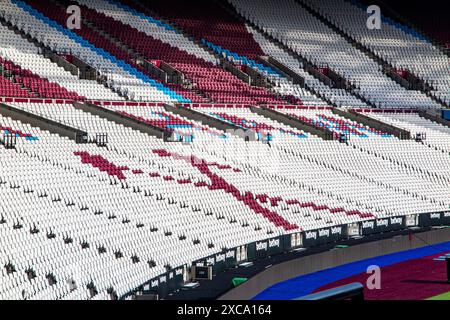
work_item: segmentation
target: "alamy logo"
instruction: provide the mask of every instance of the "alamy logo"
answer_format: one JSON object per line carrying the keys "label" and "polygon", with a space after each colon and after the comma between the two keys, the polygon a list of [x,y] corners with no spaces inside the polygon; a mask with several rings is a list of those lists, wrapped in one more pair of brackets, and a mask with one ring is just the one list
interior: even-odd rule
{"label": "alamy logo", "polygon": [[379,6],[375,5],[372,5],[367,8],[367,13],[371,15],[367,19],[366,25],[369,30],[376,30],[374,29],[380,30],[381,28],[381,10]]}
{"label": "alamy logo", "polygon": [[79,6],[75,5],[72,5],[67,8],[66,13],[70,15],[67,20],[66,24],[68,29],[73,30],[77,29],[77,30],[81,29],[81,10]]}
{"label": "alamy logo", "polygon": [[371,275],[367,279],[366,283],[366,287],[370,290],[377,290],[381,289],[381,270],[379,266],[375,265],[370,265],[372,266],[368,266],[366,273]]}

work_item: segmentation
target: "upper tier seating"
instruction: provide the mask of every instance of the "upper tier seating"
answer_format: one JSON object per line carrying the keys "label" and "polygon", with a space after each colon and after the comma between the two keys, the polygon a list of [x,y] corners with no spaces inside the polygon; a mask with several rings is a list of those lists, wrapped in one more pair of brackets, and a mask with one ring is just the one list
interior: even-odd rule
{"label": "upper tier seating", "polygon": [[[81,100],[85,99],[74,92],[70,92],[56,83],[48,81],[48,79],[42,78],[27,69],[23,69],[19,66],[8,60],[4,59],[0,56],[0,65],[3,71],[8,73],[14,82],[32,91],[38,97],[62,99],[68,99]],[[5,93],[4,96],[16,96],[13,94],[9,93]],[[32,96],[31,94],[26,96]]]}
{"label": "upper tier seating", "polygon": [[107,106],[108,109],[127,115],[165,130],[174,132],[180,135],[186,135],[191,136],[195,139],[204,139],[208,137],[205,133],[207,133],[215,137],[227,138],[227,135],[222,132],[203,124],[188,120],[167,111],[162,107],[153,107],[150,109],[146,107],[134,106]]}
{"label": "upper tier seating", "polygon": [[[237,65],[244,64],[249,66],[257,70],[269,78],[277,85],[272,89],[283,96],[290,96],[297,100],[291,103],[317,106],[324,105],[323,101],[300,86],[293,84],[273,70],[270,69],[257,62],[257,57],[267,54],[261,48],[259,43],[254,39],[254,35],[248,30],[246,25],[215,3],[210,1],[197,1],[194,3],[185,4],[174,1],[172,4],[161,1],[153,1],[149,6],[152,11],[156,11],[161,16],[169,20],[189,35],[193,36],[196,40],[206,44],[217,53],[224,56]],[[133,1],[124,1],[126,2],[136,7]],[[227,36],[222,36],[225,31]],[[214,15],[214,19],[210,18]]]}
{"label": "upper tier seating", "polygon": [[[394,18],[399,15],[402,19],[406,19],[412,26],[417,27],[426,34],[446,47],[450,47],[450,34],[447,32],[450,27],[450,23],[448,19],[448,7],[442,1],[436,0],[430,1],[408,1],[407,5],[401,1],[393,1],[389,3],[389,12],[394,11]],[[373,0],[361,0],[360,2],[370,5],[375,4],[380,5],[384,13],[385,4],[383,1]]]}
{"label": "upper tier seating", "polygon": [[198,40],[204,39],[240,55],[254,60],[260,55],[265,55],[256,41],[255,42],[251,34],[247,31],[246,26],[221,7],[215,1],[201,0],[189,3],[185,3],[174,0],[164,1],[159,0],[149,3],[149,7],[161,16],[167,18],[189,34],[193,36]]}
{"label": "upper tier seating", "polygon": [[324,15],[330,19],[354,39],[365,46],[369,48],[378,55],[398,68],[403,68],[424,79],[430,84],[432,84],[437,90],[436,94],[442,98],[448,103],[450,103],[450,81],[449,77],[450,69],[450,65],[448,57],[435,47],[431,43],[405,31],[394,25],[385,21],[380,30],[369,30],[366,25],[367,15],[366,11],[346,1],[327,0],[323,1],[303,0],[318,10]]}
{"label": "upper tier seating", "polygon": [[[53,22],[20,0],[6,0],[2,5],[8,13],[9,21],[17,26],[23,26],[24,31],[37,39],[43,39],[43,42],[50,46],[58,48],[79,57],[83,60],[88,62],[96,68],[101,69],[108,75],[109,79],[113,80],[116,86],[134,96],[134,100],[139,101],[180,101],[189,102],[189,100],[183,99],[175,94],[167,88],[158,85],[154,80],[150,79],[130,66],[123,63],[116,59],[106,52],[85,41],[69,30],[64,28],[65,22],[61,25],[53,21]],[[28,51],[28,55],[23,56],[23,59],[29,62],[34,61],[37,49],[28,42],[12,33],[15,37],[21,41],[21,46],[25,48],[33,48],[34,51]],[[53,80],[50,75],[40,74],[40,70],[21,62],[20,65],[50,80]],[[107,97],[101,90],[94,99],[119,100],[123,99]],[[47,65],[43,65],[42,70],[48,70],[48,64],[53,68],[56,66],[45,59]],[[95,88],[92,92],[97,93],[100,86],[94,82]],[[89,93],[81,92],[80,94],[90,99]],[[7,56],[12,61],[17,62],[12,58],[16,55],[12,54]],[[67,77],[68,73],[58,68]],[[76,86],[83,82],[76,80]],[[113,93],[108,89],[102,88],[111,94]],[[89,85],[93,83],[92,81],[88,81]],[[71,75],[71,81],[75,78]],[[74,91],[79,92],[75,87]]]}
{"label": "upper tier seating", "polygon": [[[425,95],[417,91],[411,91],[407,90],[383,74],[378,64],[372,60],[368,59],[366,55],[354,47],[292,0],[273,1],[269,0],[257,1],[229,0],[239,12],[248,19],[298,53],[312,61],[316,61],[320,64],[327,65],[359,88],[360,94],[380,107],[389,108],[436,108],[441,107]],[[272,7],[277,7],[277,17],[272,14]],[[278,15],[285,17],[279,20]]]}
{"label": "upper tier seating", "polygon": [[[244,103],[248,104],[267,103],[282,103],[284,100],[277,99],[273,94],[262,88],[254,87],[248,85],[230,73],[211,63],[179,49],[176,45],[170,45],[159,40],[148,34],[143,31],[142,26],[138,29],[134,27],[132,22],[123,17],[118,21],[121,17],[117,11],[110,11],[103,9],[104,1],[78,1],[97,10],[88,10],[83,7],[87,14],[87,18],[149,59],[156,60],[163,60],[182,72],[193,84],[195,89],[199,90],[206,96],[215,102]],[[140,19],[132,16],[129,19]]]}
{"label": "upper tier seating", "polygon": [[[341,107],[367,108],[369,106],[364,102],[350,93],[343,89],[332,88],[322,82],[304,70],[302,64],[288,53],[267,39],[252,27],[248,27],[248,30],[252,33],[254,38],[264,50],[265,54],[273,57],[281,62],[293,71],[305,79],[305,84],[314,91],[319,92],[327,99]],[[282,93],[284,92],[292,94],[296,96],[301,96],[304,105],[320,106],[324,104],[318,98],[299,86],[291,85],[287,86],[283,83],[281,83]]]}

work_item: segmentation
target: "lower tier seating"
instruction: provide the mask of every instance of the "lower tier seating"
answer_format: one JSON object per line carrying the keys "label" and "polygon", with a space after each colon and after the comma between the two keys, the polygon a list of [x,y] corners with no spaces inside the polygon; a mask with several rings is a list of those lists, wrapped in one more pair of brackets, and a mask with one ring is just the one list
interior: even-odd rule
{"label": "lower tier seating", "polygon": [[[158,107],[114,107],[115,111],[122,112],[151,121],[161,121],[160,125],[181,125],[180,130],[191,130],[199,137],[189,144],[166,142],[66,105],[14,103],[15,107],[82,129],[92,137],[97,133],[108,133],[108,145],[103,148],[91,143],[81,144],[0,115],[1,130],[18,134],[16,149],[10,150],[0,147],[0,221],[0,234],[5,243],[0,249],[1,268],[0,295],[1,299],[109,299],[122,296],[170,267],[180,266],[222,250],[276,235],[382,217],[446,210],[449,200],[447,157],[413,141],[402,141],[373,134],[365,139],[356,134],[349,145],[305,135],[299,139],[295,129],[254,114],[248,109],[220,108],[214,111],[224,119],[249,126],[259,123],[264,129],[277,131],[270,146],[259,141],[245,141],[228,133],[210,134],[216,130],[193,120],[174,115]],[[289,110],[285,111],[309,117],[315,114],[330,117],[327,110]],[[413,163],[407,154],[421,152],[423,156]],[[198,110],[207,114],[212,110]]]}

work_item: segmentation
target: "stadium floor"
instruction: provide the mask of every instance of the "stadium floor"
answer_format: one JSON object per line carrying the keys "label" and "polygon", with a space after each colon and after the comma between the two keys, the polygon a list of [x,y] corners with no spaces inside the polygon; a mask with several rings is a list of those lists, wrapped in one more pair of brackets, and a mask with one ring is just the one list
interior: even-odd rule
{"label": "stadium floor", "polygon": [[437,261],[433,259],[450,252],[450,242],[446,242],[435,245],[377,257],[340,266],[297,277],[277,284],[265,290],[252,299],[257,300],[281,300],[294,299],[311,293],[354,282],[361,282],[364,286],[369,276],[366,272],[368,266],[375,265],[381,267],[381,290],[371,290],[365,289],[365,297],[369,300],[424,300],[450,291],[450,285],[446,281],[446,268],[445,261]]}
{"label": "stadium floor", "polygon": [[378,290],[369,290],[366,286],[366,282],[369,275],[366,273],[361,273],[329,284],[314,291],[321,291],[353,282],[359,282],[365,285],[364,295],[366,300],[421,300],[436,296],[440,294],[450,291],[450,284],[446,282],[446,262],[433,260],[441,255],[440,254],[409,260],[381,268],[381,288]]}

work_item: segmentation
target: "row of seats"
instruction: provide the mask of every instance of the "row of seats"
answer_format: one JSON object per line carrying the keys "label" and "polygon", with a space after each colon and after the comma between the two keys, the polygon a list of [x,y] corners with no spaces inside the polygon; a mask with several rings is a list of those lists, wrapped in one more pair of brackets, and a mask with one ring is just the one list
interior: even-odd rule
{"label": "row of seats", "polygon": [[[122,98],[113,92],[92,81],[80,79],[56,65],[39,53],[39,49],[24,38],[18,36],[11,30],[0,24],[0,41],[2,49],[0,51],[2,58],[8,60],[24,69],[30,70],[36,75],[43,79],[47,79],[51,82],[55,83],[71,92],[76,92],[79,96],[83,96],[92,99],[117,100],[122,100]],[[25,14],[18,16],[13,15],[14,11],[8,10],[9,15],[5,15],[11,22],[17,19],[28,19]],[[36,31],[39,30],[34,28],[29,31],[39,38]],[[5,6],[9,5],[5,2]]]}
{"label": "row of seats", "polygon": [[226,10],[213,1],[202,0],[189,3],[181,3],[175,0],[163,1],[152,1],[149,7],[159,15],[168,19],[189,34],[193,36],[198,40],[203,39],[212,43],[220,46],[247,58],[255,60],[259,56],[264,54],[258,44],[247,30],[245,26]]}
{"label": "row of seats", "polygon": [[[104,70],[110,80],[113,80],[117,87],[133,95],[135,101],[183,101],[162,87],[158,87],[157,83],[152,81],[129,66],[125,65],[107,53],[87,42],[69,30],[64,28],[65,20],[62,25],[50,20],[32,7],[19,0],[8,0],[3,3],[5,17],[11,23],[32,37],[53,48],[57,48],[73,54],[98,69]],[[108,100],[124,100],[116,94],[93,81],[78,79],[46,59],[42,59],[36,54],[37,48],[25,39],[19,37],[10,30],[11,34],[4,40],[11,39],[18,45],[5,47],[13,51],[7,57],[14,62],[52,81],[56,77],[62,81],[55,81],[89,99]],[[16,55],[21,61],[13,60]],[[35,5],[43,4],[37,1]]]}
{"label": "row of seats", "polygon": [[[23,69],[19,66],[8,60],[4,59],[0,55],[0,65],[3,75],[7,74],[8,78],[23,88],[28,90],[33,93],[38,97],[61,99],[83,100],[85,98],[78,95],[77,93],[68,91],[68,90],[56,83],[48,81],[48,79],[42,78],[27,69]],[[11,97],[15,97],[14,92],[9,92],[5,91],[2,95]],[[23,97],[23,95],[19,93],[19,97]],[[33,96],[32,94],[24,96]]]}

